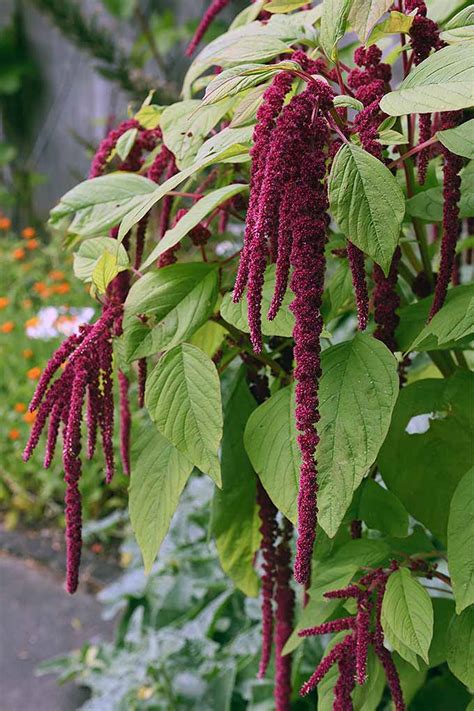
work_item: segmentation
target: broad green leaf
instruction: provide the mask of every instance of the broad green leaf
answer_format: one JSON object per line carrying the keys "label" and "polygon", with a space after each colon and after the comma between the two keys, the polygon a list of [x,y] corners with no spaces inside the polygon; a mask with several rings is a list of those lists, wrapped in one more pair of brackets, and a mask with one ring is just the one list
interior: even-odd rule
{"label": "broad green leaf", "polygon": [[361,148],[352,144],[346,144],[337,153],[333,163],[329,180],[329,197],[332,211],[335,219],[346,236],[350,240],[377,263],[388,274],[394,252],[399,240],[401,226],[405,211],[405,201],[403,193],[396,179],[384,164]]}
{"label": "broad green leaf", "polygon": [[257,19],[260,14],[262,10],[266,0],[257,0],[256,2],[252,2],[249,6],[245,8],[235,17],[230,26],[228,30],[233,30],[238,28],[243,27],[253,22]]}
{"label": "broad green leaf", "polygon": [[398,90],[390,92],[383,97],[380,103],[381,110],[389,115],[394,116],[416,113],[426,113],[457,110],[470,107],[474,104],[474,84],[473,80],[474,56],[470,43],[466,42],[446,47],[431,55],[414,69],[410,73],[403,81]]}
{"label": "broad green leaf", "polygon": [[428,0],[427,5],[430,18],[439,24],[445,23],[455,16],[462,8],[466,6],[466,0]]}
{"label": "broad green leaf", "polygon": [[167,180],[157,188],[155,183],[152,183],[154,189],[150,195],[146,195],[135,201],[132,207],[124,211],[124,217],[120,225],[118,237],[121,241],[125,236],[154,206],[158,202],[168,193],[173,190],[190,177],[201,170],[213,164],[227,159],[231,157],[237,157],[243,152],[247,153],[249,149],[242,149],[242,145],[224,150],[201,161],[198,160],[189,167],[181,171]]}
{"label": "broad green leaf", "polygon": [[143,105],[137,113],[136,113],[134,118],[146,129],[154,129],[159,125],[161,116],[163,112],[164,107],[152,104],[148,105]]}
{"label": "broad green leaf", "polygon": [[248,186],[240,183],[226,186],[209,193],[195,203],[188,211],[177,223],[174,227],[168,230],[158,244],[152,251],[141,267],[142,271],[154,263],[159,257],[163,253],[175,245],[217,207],[233,197],[247,190]]}
{"label": "broad green leaf", "polygon": [[105,237],[101,237],[84,240],[80,245],[78,251],[74,253],[74,260],[73,267],[75,276],[81,280],[87,282],[92,281],[94,271],[103,254],[107,252],[115,258],[115,263],[118,271],[122,271],[128,268],[129,264],[129,259],[126,251],[123,246],[116,239]]}
{"label": "broad green leaf", "polygon": [[92,273],[92,281],[100,294],[105,294],[108,286],[120,271],[118,265],[116,255],[107,250],[105,250],[97,261]]}
{"label": "broad green leaf", "polygon": [[122,161],[125,161],[131,150],[135,142],[138,132],[138,128],[132,128],[121,135],[116,144],[115,150],[118,155]]}
{"label": "broad green leaf", "polygon": [[66,231],[84,237],[100,235],[118,224],[123,217],[145,198],[156,191],[156,184],[144,177],[130,173],[116,173],[84,181],[76,186],[62,197],[59,203],[51,212],[49,221],[52,227],[61,227],[65,220],[73,218]]}
{"label": "broad green leaf", "polygon": [[351,273],[347,260],[343,260],[339,265],[326,286],[323,297],[323,301],[321,309],[325,323],[328,324],[342,313],[352,310],[354,307],[354,292]]}
{"label": "broad green leaf", "polygon": [[334,97],[334,106],[339,107],[347,107],[359,111],[363,110],[364,106],[359,100],[351,96],[345,95],[339,95]]}
{"label": "broad green leaf", "polygon": [[380,471],[386,485],[402,502],[411,515],[427,527],[442,541],[446,541],[446,534],[450,501],[459,482],[472,464],[472,439],[474,435],[471,397],[474,375],[465,371],[459,371],[454,375],[444,380],[432,379],[420,380],[404,387],[401,391],[395,407],[389,432],[379,454],[378,461]]}
{"label": "broad green leaf", "polygon": [[410,663],[406,661],[398,654],[394,651],[393,655],[393,659],[399,675],[404,701],[408,706],[418,691],[425,683],[427,675],[427,669],[425,664],[422,669],[417,669]]}
{"label": "broad green leaf", "polygon": [[366,43],[367,47],[372,45],[386,37],[393,34],[408,33],[413,23],[414,19],[414,15],[406,15],[397,11],[392,11],[387,19],[375,26]]}
{"label": "broad green leaf", "polygon": [[348,17],[353,0],[324,0],[322,7],[320,37],[320,44],[326,55],[330,60],[335,60],[337,53],[337,45],[340,39],[344,36],[346,29]]}
{"label": "broad green leaf", "polygon": [[434,336],[438,348],[472,335],[474,331],[474,284],[454,288],[450,293],[450,298],[444,306],[422,330],[411,344],[409,350],[424,350],[431,348]]}
{"label": "broad green leaf", "polygon": [[474,118],[456,127],[440,131],[436,133],[438,139],[447,149],[456,154],[470,159],[474,159]]}
{"label": "broad green leaf", "polygon": [[446,23],[444,31],[440,35],[441,39],[448,44],[452,44],[467,40],[472,40],[474,37],[474,5],[470,5],[458,13],[450,20]]}
{"label": "broad green leaf", "polygon": [[474,688],[474,606],[471,605],[462,612],[459,616],[455,616],[452,621],[448,631],[448,644],[447,659],[448,665],[452,673],[469,688]]}
{"label": "broad green leaf", "polygon": [[159,123],[163,133],[163,142],[172,152],[180,169],[188,168],[193,162],[200,147],[210,132],[230,109],[232,103],[227,100],[216,105],[206,106],[199,100],[190,100],[173,104],[164,110]]}
{"label": "broad green leaf", "polygon": [[408,535],[408,530],[409,518],[406,510],[398,498],[391,492],[381,486],[371,479],[369,479],[363,484],[358,511],[358,517],[365,521],[368,527],[378,530],[388,535],[398,537],[404,537]]}
{"label": "broad green leaf", "polygon": [[[213,312],[218,296],[218,274],[215,266],[205,263],[184,263],[172,265],[149,273],[134,283],[126,299],[123,324],[126,360],[132,361],[172,347],[189,338],[208,318]],[[142,316],[147,316],[147,321],[143,321]]]}
{"label": "broad green leaf", "polygon": [[216,76],[208,85],[202,103],[204,105],[214,104],[225,98],[233,96],[264,82],[271,78],[280,71],[293,69],[294,70],[301,70],[300,65],[295,62],[289,61],[284,61],[273,65],[251,64],[245,64],[225,70]]}
{"label": "broad green leaf", "polygon": [[[248,153],[252,142],[253,130],[253,126],[235,128],[227,127],[205,141],[201,147],[197,155],[197,160],[202,161],[211,159],[215,155],[217,155],[223,151],[239,146],[241,155],[231,155],[229,162],[235,163],[249,160]],[[224,158],[223,162],[226,162]]]}
{"label": "broad green leaf", "polygon": [[447,709],[461,711],[468,711],[471,695],[464,685],[453,676],[448,669],[443,668],[438,675],[434,676],[428,677],[425,684],[418,690],[410,705],[410,711],[446,711]]}
{"label": "broad green leaf", "polygon": [[129,509],[131,524],[143,557],[146,572],[150,572],[153,563],[168,529],[183,489],[193,468],[192,463],[152,426],[146,426],[141,430],[134,447],[135,456],[133,461],[129,496]]}
{"label": "broad green leaf", "polygon": [[[274,290],[275,282],[275,265],[269,265],[265,272],[265,279],[262,298],[262,333],[266,336],[272,336],[291,337],[294,326],[294,316],[288,308],[294,298],[292,292],[288,289],[280,309],[276,317],[273,321],[269,321],[266,317],[270,305]],[[220,311],[223,318],[229,323],[244,332],[248,333],[249,329],[247,315],[247,300],[244,296],[238,304],[233,303],[231,293],[227,293],[223,299]]]}
{"label": "broad green leaf", "polygon": [[300,8],[307,4],[304,0],[271,0],[265,4],[263,9],[271,13],[286,13],[291,12]]}
{"label": "broad green leaf", "polygon": [[362,43],[365,43],[374,25],[391,6],[392,4],[391,0],[353,0],[349,15],[349,22],[357,34]]}
{"label": "broad green leaf", "polygon": [[256,406],[245,380],[245,372],[241,370],[236,379],[233,390],[225,408],[221,459],[222,477],[222,489],[215,491],[212,510],[212,531],[215,538],[220,561],[223,569],[240,589],[248,596],[257,596],[259,587],[259,580],[253,565],[255,554],[258,549],[260,540],[258,511],[256,504],[256,477],[244,449],[243,436],[247,419]]}
{"label": "broad green leaf", "polygon": [[[406,201],[407,214],[413,217],[417,217],[428,222],[441,222],[443,217],[443,208],[444,200],[441,186],[437,186],[422,191]],[[459,203],[460,215],[461,218],[474,216],[474,161],[471,161],[461,172],[461,198]]]}
{"label": "broad green leaf", "polygon": [[[321,419],[318,428],[321,440],[316,453],[319,479],[319,523],[330,537],[334,536],[351,502],[353,493],[374,461],[387,433],[398,390],[395,360],[383,344],[364,334],[358,334],[354,339],[325,350],[322,357],[322,375],[319,394]],[[275,505],[295,524],[297,517],[296,504],[298,488],[300,460],[294,416],[295,409],[293,388],[288,387],[280,391],[257,409],[249,419],[245,436],[245,445],[253,465]]]}
{"label": "broad green leaf", "polygon": [[422,585],[415,579],[407,568],[402,568],[390,575],[383,600],[381,620],[385,635],[391,646],[403,657],[411,662],[406,653],[407,649],[414,654],[420,656],[428,664],[428,654],[433,634],[433,609],[430,597]]}
{"label": "broad green leaf", "polygon": [[214,364],[204,353],[194,346],[187,344],[182,344],[167,352],[159,361],[147,380],[145,402],[148,410],[159,431],[202,472],[210,476],[221,487],[221,476],[218,452],[222,435],[223,424],[221,398],[218,373]]}
{"label": "broad green leaf", "polygon": [[408,141],[407,136],[397,131],[393,130],[386,130],[379,133],[378,137],[378,141],[383,145],[406,145]]}
{"label": "broad green leaf", "polygon": [[258,86],[247,92],[244,98],[240,101],[235,110],[231,121],[228,128],[238,128],[246,126],[249,124],[255,123],[257,110],[262,102],[264,92],[268,85],[264,85],[262,86]]}
{"label": "broad green leaf", "polygon": [[[469,336],[472,332],[474,325],[470,316],[472,308],[471,301],[473,290],[472,285],[456,286],[448,290],[446,301],[443,307],[427,327],[427,321],[432,302],[431,296],[399,309],[400,323],[396,332],[396,339],[399,350],[405,353],[411,350],[415,342],[417,351],[435,350],[441,348],[462,348],[467,346],[466,341],[460,334],[464,332]],[[456,340],[449,340],[451,332]],[[419,335],[425,331],[423,338]],[[452,319],[452,323],[448,322]]]}
{"label": "broad green leaf", "polygon": [[448,524],[448,555],[449,567],[456,604],[456,610],[459,615],[468,606],[474,604],[474,471],[472,467],[460,481],[455,491],[451,501]]}
{"label": "broad green leaf", "polygon": [[216,354],[223,342],[228,332],[219,324],[212,321],[208,321],[194,333],[189,340],[189,342],[199,348],[211,358]]}
{"label": "broad green leaf", "polygon": [[432,598],[434,617],[433,636],[429,651],[429,667],[432,668],[438,666],[446,661],[447,655],[447,635],[449,626],[454,614],[454,603],[451,599],[440,597]]}

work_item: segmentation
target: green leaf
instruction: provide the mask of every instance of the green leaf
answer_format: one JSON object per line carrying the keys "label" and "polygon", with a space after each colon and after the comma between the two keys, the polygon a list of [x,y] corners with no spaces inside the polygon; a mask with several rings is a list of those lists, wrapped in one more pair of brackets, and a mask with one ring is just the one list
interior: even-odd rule
{"label": "green leaf", "polygon": [[378,136],[378,141],[383,145],[406,145],[408,141],[407,136],[397,131],[393,130],[386,130],[380,132]]}
{"label": "green leaf", "polygon": [[271,13],[286,13],[291,12],[300,8],[307,4],[304,0],[271,0],[264,5],[263,9]]}
{"label": "green leaf", "polygon": [[105,253],[110,254],[114,259],[114,263],[118,271],[122,271],[128,268],[129,264],[129,259],[126,251],[123,246],[116,239],[105,237],[101,237],[84,240],[80,245],[78,251],[74,253],[74,260],[73,267],[75,276],[81,280],[87,282],[91,282],[97,265]]}
{"label": "green leaf", "polygon": [[[197,157],[198,161],[208,160],[225,150],[240,147],[240,156],[231,155],[229,162],[235,163],[249,161],[249,151],[252,141],[254,126],[246,126],[237,128],[227,127],[213,136],[206,140],[199,150]],[[228,162],[224,159],[223,162]]]}
{"label": "green leaf", "polygon": [[293,69],[294,70],[302,69],[298,63],[290,61],[284,61],[273,65],[251,64],[245,64],[230,68],[220,73],[209,83],[202,101],[203,105],[215,104],[225,98],[233,96],[264,82],[271,78],[280,71]]}
{"label": "green leaf", "polygon": [[[294,316],[288,308],[294,298],[291,291],[287,290],[286,294],[281,307],[276,317],[273,321],[269,321],[266,317],[270,305],[274,290],[275,282],[275,265],[270,265],[266,268],[262,299],[262,333],[266,336],[270,336],[291,337],[294,326]],[[224,297],[220,309],[222,317],[229,323],[245,333],[249,332],[247,313],[248,305],[245,297],[237,304],[233,303],[231,293],[227,293]]]}
{"label": "green leaf", "polygon": [[359,111],[363,110],[364,106],[360,101],[351,96],[345,95],[339,95],[334,97],[334,106],[339,107],[347,107]]}
{"label": "green leaf", "polygon": [[143,128],[149,129],[153,129],[158,127],[164,108],[161,106],[151,104],[149,105],[143,105],[136,114],[134,118],[138,121]]}
{"label": "green leaf", "polygon": [[[334,536],[351,502],[353,493],[374,461],[387,433],[398,390],[395,360],[383,344],[364,334],[359,334],[352,340],[327,349],[322,356],[322,376],[320,384],[320,422],[318,428],[321,440],[317,452],[320,491],[319,495],[320,525],[330,537]],[[289,387],[280,391],[257,409],[249,419],[245,435],[245,445],[251,461],[275,505],[294,523],[297,518],[296,504],[298,488],[300,460],[294,416],[294,389]]]}
{"label": "green leaf", "polygon": [[464,476],[458,484],[451,501],[448,524],[448,555],[449,567],[456,604],[456,611],[459,615],[467,606],[474,604],[474,530],[473,526],[474,516],[474,468],[471,468]]}
{"label": "green leaf", "polygon": [[357,34],[362,43],[365,43],[374,25],[391,6],[392,4],[391,0],[353,0],[352,6],[349,15],[349,22]]}
{"label": "green leaf", "polygon": [[267,85],[260,85],[247,92],[244,98],[238,104],[234,112],[229,128],[234,128],[243,127],[255,123],[257,110],[262,102],[263,94],[267,87]]}
{"label": "green leaf", "polygon": [[111,14],[118,18],[123,19],[129,19],[133,13],[136,4],[136,0],[102,0],[103,4]]}
{"label": "green leaf", "polygon": [[403,81],[398,90],[386,94],[381,100],[380,105],[381,110],[389,115],[394,116],[416,113],[426,113],[457,110],[470,107],[474,104],[474,83],[471,78],[474,67],[474,54],[470,43],[461,43],[446,47],[431,55],[414,69],[410,73]]}
{"label": "green leaf", "polygon": [[344,36],[346,29],[348,17],[353,0],[324,0],[322,7],[320,38],[320,43],[324,52],[329,59],[335,60],[337,55],[337,45],[340,39]]}
{"label": "green leaf", "polygon": [[85,237],[99,235],[118,224],[127,213],[143,201],[144,196],[148,196],[156,191],[156,184],[144,177],[130,173],[122,173],[119,172],[85,181],[79,184],[63,196],[57,206],[51,211],[49,223],[53,227],[60,226],[67,219],[74,218],[66,231]]}
{"label": "green leaf", "polygon": [[[406,206],[408,215],[412,217],[417,217],[428,222],[441,222],[443,217],[443,208],[444,200],[441,186],[437,186],[420,192],[407,200]],[[461,172],[461,198],[459,203],[460,217],[462,218],[474,216],[474,161],[471,161]]]}
{"label": "green leaf", "polygon": [[473,428],[471,397],[474,375],[465,371],[459,371],[454,375],[444,380],[428,379],[415,382],[402,389],[393,413],[390,430],[378,457],[379,469],[386,485],[402,502],[411,515],[427,527],[442,541],[446,541],[446,534],[450,501],[461,478],[471,465]]}
{"label": "green leaf", "polygon": [[[203,263],[184,263],[171,265],[147,274],[134,283],[126,299],[123,324],[125,336],[125,357],[129,362],[172,347],[186,340],[205,323],[214,310],[218,295],[218,273],[214,265]],[[143,314],[148,318],[146,323],[142,318]]]}
{"label": "green leaf", "polygon": [[233,389],[225,408],[221,459],[222,473],[222,489],[215,491],[212,510],[212,531],[215,538],[220,561],[223,569],[240,589],[248,596],[257,596],[259,587],[259,580],[253,565],[255,554],[259,547],[260,537],[259,530],[259,518],[256,503],[256,477],[245,451],[243,441],[244,429],[249,416],[256,406],[246,383],[243,368],[237,376]]}
{"label": "green leaf", "polygon": [[436,132],[436,136],[441,143],[451,152],[470,159],[474,159],[474,119],[472,119],[454,128]]}
{"label": "green leaf", "polygon": [[474,331],[474,284],[454,288],[450,292],[450,299],[425,327],[421,331],[410,346],[409,350],[424,350],[431,348],[434,336],[438,348],[472,335]]}
{"label": "green leaf", "polygon": [[221,397],[218,374],[215,365],[204,353],[194,346],[187,344],[182,344],[167,352],[159,361],[147,380],[145,402],[148,410],[159,431],[202,472],[207,474],[221,487],[220,464],[218,454],[223,427]]}
{"label": "green leaf", "polygon": [[404,537],[408,535],[408,530],[409,518],[406,510],[398,498],[391,492],[381,486],[371,479],[368,479],[363,485],[359,504],[358,517],[365,521],[368,527],[378,530],[388,535],[398,537]]}
{"label": "green leaf", "polygon": [[336,270],[330,279],[329,283],[325,289],[323,297],[323,301],[321,309],[325,323],[328,324],[342,313],[352,310],[354,307],[354,292],[351,272],[347,261],[343,260],[338,266]]}
{"label": "green leaf", "polygon": [[474,606],[471,605],[462,612],[459,616],[455,616],[451,623],[448,632],[448,646],[447,659],[448,665],[453,674],[469,688],[474,688]]}
{"label": "green leaf", "polygon": [[429,651],[429,667],[432,668],[438,666],[446,661],[447,655],[447,636],[449,625],[454,615],[454,602],[447,598],[437,597],[432,599],[434,615],[434,619],[433,636]]}
{"label": "green leaf", "polygon": [[[353,707],[359,711],[375,711],[378,707],[382,697],[386,682],[384,672],[380,662],[376,656],[372,648],[370,648],[368,653],[367,664],[367,682],[362,686],[356,686],[352,694]],[[318,694],[317,711],[332,711],[334,702],[334,690],[339,674],[337,664],[332,666],[329,671],[318,685]],[[325,657],[335,645],[344,639],[348,632],[345,632],[334,636],[329,643],[325,650]]]}
{"label": "green leaf", "polygon": [[227,333],[227,331],[219,324],[212,321],[208,321],[194,333],[189,340],[189,342],[199,348],[211,358],[214,356],[222,344]]}
{"label": "green leaf", "polygon": [[440,674],[434,677],[428,677],[427,681],[417,692],[410,706],[410,711],[446,711],[446,709],[461,711],[467,711],[471,695],[464,685],[459,681],[446,669],[442,669]]}
{"label": "green leaf", "polygon": [[390,575],[383,599],[381,620],[385,635],[391,646],[404,658],[411,662],[407,651],[420,656],[428,664],[428,654],[433,634],[433,609],[430,597],[422,585],[415,579],[407,568],[402,568]]}
{"label": "green leaf", "polygon": [[120,136],[116,144],[115,150],[118,155],[122,161],[125,161],[131,150],[135,142],[138,132],[138,128],[131,128]]}
{"label": "green leaf", "polygon": [[384,38],[393,34],[408,33],[409,32],[414,20],[414,15],[406,15],[397,11],[392,11],[387,19],[375,26],[368,39],[365,46],[369,47]]}
{"label": "green leaf", "polygon": [[209,193],[192,205],[188,211],[178,222],[174,227],[168,230],[158,244],[152,251],[141,267],[142,271],[154,263],[165,251],[174,246],[218,206],[230,199],[236,195],[241,193],[248,189],[248,185],[240,184],[233,184],[220,188]]}
{"label": "green leaf", "polygon": [[92,272],[92,281],[100,294],[105,294],[108,286],[115,277],[116,277],[120,270],[119,270],[116,256],[107,250],[105,250],[99,258]]}
{"label": "green leaf", "polygon": [[452,44],[468,40],[472,40],[474,37],[474,5],[469,5],[454,16],[445,26],[445,30],[440,35],[441,39],[448,44]]}
{"label": "green leaf", "polygon": [[244,9],[235,17],[230,26],[228,30],[232,30],[243,27],[253,22],[257,19],[261,12],[265,3],[265,0],[257,0]]}
{"label": "green leaf", "polygon": [[227,100],[216,105],[206,106],[199,100],[189,100],[173,104],[164,110],[159,123],[163,133],[163,142],[172,152],[180,169],[188,168],[193,163],[197,153],[207,135],[214,128],[230,109],[232,103]]}
{"label": "green leaf", "polygon": [[346,144],[337,153],[333,163],[329,180],[329,197],[332,211],[335,219],[346,236],[350,240],[382,267],[385,273],[388,274],[395,249],[398,243],[402,221],[405,213],[405,202],[403,193],[396,179],[383,163],[362,149],[352,144]]}
{"label": "green leaf", "polygon": [[129,494],[129,509],[131,524],[144,560],[145,572],[150,572],[153,563],[168,529],[183,489],[193,468],[192,463],[152,426],[148,425],[142,429],[137,439],[134,449],[136,460],[133,464]]}
{"label": "green leaf", "polygon": [[417,692],[425,684],[427,673],[426,665],[425,664],[421,670],[416,668],[410,663],[405,660],[395,652],[393,654],[393,658],[399,675],[404,701],[406,705],[410,704]]}

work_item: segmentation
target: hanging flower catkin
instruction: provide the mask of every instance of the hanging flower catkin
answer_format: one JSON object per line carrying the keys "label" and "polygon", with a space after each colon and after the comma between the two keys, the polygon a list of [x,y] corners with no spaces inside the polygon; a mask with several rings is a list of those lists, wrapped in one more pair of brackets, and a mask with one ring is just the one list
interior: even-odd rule
{"label": "hanging flower catkin", "polygon": [[213,0],[205,12],[197,28],[193,37],[186,50],[186,55],[191,56],[195,51],[205,33],[216,17],[226,6],[230,4],[230,0]]}
{"label": "hanging flower catkin", "polygon": [[291,711],[291,689],[292,654],[283,655],[283,649],[292,632],[295,600],[295,595],[290,582],[292,576],[291,569],[291,556],[290,543],[293,531],[292,523],[285,519],[281,528],[281,537],[276,550],[276,576],[275,599],[276,606],[275,639],[275,707],[276,711]]}

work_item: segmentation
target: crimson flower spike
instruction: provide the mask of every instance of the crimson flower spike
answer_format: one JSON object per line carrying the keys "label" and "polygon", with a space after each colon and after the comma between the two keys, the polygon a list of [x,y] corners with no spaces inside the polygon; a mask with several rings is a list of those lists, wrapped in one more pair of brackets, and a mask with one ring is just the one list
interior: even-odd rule
{"label": "crimson flower spike", "polygon": [[358,327],[361,332],[367,328],[369,307],[369,298],[365,270],[365,257],[363,252],[351,242],[349,241],[347,247],[348,258],[350,267],[356,300],[358,319]]}
{"label": "crimson flower spike", "polygon": [[140,128],[139,122],[135,119],[130,119],[121,123],[116,129],[112,130],[100,144],[92,162],[89,173],[89,179],[101,176],[105,171],[107,164],[107,162],[116,146],[118,139],[129,130],[133,128]]}
{"label": "crimson flower spike", "polygon": [[260,529],[262,536],[260,549],[263,557],[262,594],[262,650],[258,673],[258,678],[264,678],[270,659],[272,647],[273,625],[273,597],[275,584],[276,566],[276,556],[275,545],[278,528],[276,520],[277,510],[259,480],[257,486],[257,502],[259,507]]}
{"label": "crimson flower spike", "polygon": [[358,608],[355,627],[356,633],[355,659],[356,681],[358,685],[363,685],[367,679],[367,664],[368,650],[370,638],[370,625],[372,604],[368,594],[367,594],[358,599]]}
{"label": "crimson flower spike", "polygon": [[[433,301],[429,316],[429,321],[440,310],[445,301],[454,266],[456,246],[461,231],[461,227],[459,203],[461,195],[460,189],[461,183],[460,171],[463,166],[463,159],[442,146],[442,151],[444,159],[443,174],[443,233],[441,243],[441,254],[439,271],[436,283]],[[443,129],[452,128],[458,124],[463,112],[446,112],[441,115]]]}
{"label": "crimson flower spike", "polygon": [[372,636],[372,642],[376,653],[383,667],[389,688],[396,711],[405,711],[406,708],[400,683],[400,680],[397,669],[393,661],[392,656],[388,649],[384,645],[384,635],[381,623],[381,614],[383,598],[388,576],[382,573],[379,580],[376,602],[376,615],[375,630]]}
{"label": "crimson flower spike", "polygon": [[400,247],[397,247],[393,257],[388,276],[386,277],[381,269],[378,265],[374,264],[373,275],[375,286],[373,294],[374,302],[375,321],[377,325],[374,334],[375,338],[381,341],[394,353],[397,349],[397,345],[395,333],[400,320],[397,311],[400,304],[400,298],[396,290],[398,278],[398,267],[401,257],[401,252]]}
{"label": "crimson flower spike", "polygon": [[275,690],[274,694],[276,711],[291,711],[291,696],[292,686],[291,682],[292,660],[292,654],[282,655],[283,649],[292,632],[295,600],[295,595],[290,583],[292,575],[290,543],[293,531],[292,523],[285,519],[282,527],[281,538],[276,551],[276,588],[275,593],[276,613],[275,636]]}
{"label": "crimson flower spike", "polygon": [[349,634],[330,651],[322,660],[308,681],[303,684],[300,691],[300,696],[305,696],[315,689],[320,682],[326,675],[332,667],[342,659],[347,650],[351,649],[353,645],[353,635]]}
{"label": "crimson flower spike", "polygon": [[212,0],[197,28],[193,37],[186,50],[186,56],[192,56],[203,37],[205,33],[216,17],[230,2],[230,0]]}
{"label": "crimson flower spike", "polygon": [[355,626],[355,618],[351,617],[347,617],[330,621],[314,627],[303,629],[298,632],[298,636],[303,637],[310,637],[320,635],[340,632],[346,630],[352,630]]}
{"label": "crimson flower spike", "polygon": [[352,638],[338,662],[338,666],[339,674],[338,679],[334,688],[334,694],[333,711],[352,711],[353,705],[351,696],[352,692],[355,687],[355,665],[354,654],[355,642]]}

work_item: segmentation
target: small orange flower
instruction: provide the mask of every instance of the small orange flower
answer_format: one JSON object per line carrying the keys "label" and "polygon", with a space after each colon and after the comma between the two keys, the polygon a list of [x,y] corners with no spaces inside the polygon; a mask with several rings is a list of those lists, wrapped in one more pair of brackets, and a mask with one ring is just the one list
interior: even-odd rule
{"label": "small orange flower", "polygon": [[0,309],[6,308],[9,304],[10,303],[10,299],[7,297],[0,297]]}
{"label": "small orange flower", "polygon": [[53,289],[54,293],[61,294],[65,294],[70,292],[71,288],[69,284],[70,283],[64,282],[53,287]]}
{"label": "small orange flower", "polygon": [[21,434],[19,430],[15,428],[14,428],[10,430],[8,434],[8,438],[13,441],[17,440],[20,438]]}
{"label": "small orange flower", "polygon": [[36,249],[39,247],[39,243],[38,240],[34,239],[30,239],[27,243],[26,245],[27,249],[32,250]]}
{"label": "small orange flower", "polygon": [[22,302],[22,304],[23,308],[28,309],[32,307],[32,303],[33,303],[31,299],[24,299]]}
{"label": "small orange flower", "polygon": [[38,325],[39,321],[38,317],[32,317],[25,322],[25,328],[29,328],[34,327]]}
{"label": "small orange flower", "polygon": [[25,258],[25,250],[22,248],[16,248],[18,249],[13,250],[12,255],[15,260],[19,261]]}
{"label": "small orange flower", "polygon": [[42,371],[41,368],[36,366],[27,371],[27,377],[31,380],[37,380],[40,376]]}
{"label": "small orange flower", "polygon": [[33,357],[33,350],[31,349],[24,349],[22,352],[22,354],[25,359],[29,359]]}
{"label": "small orange flower", "polygon": [[13,330],[15,325],[13,321],[7,321],[0,325],[0,332],[5,333],[9,333]]}
{"label": "small orange flower", "polygon": [[26,404],[21,402],[17,403],[16,403],[14,407],[15,412],[20,413],[25,413],[27,409]]}
{"label": "small orange flower", "polygon": [[54,281],[60,281],[64,279],[65,275],[63,271],[58,270],[54,270],[49,273],[48,277]]}
{"label": "small orange flower", "polygon": [[36,418],[36,410],[32,412],[26,412],[23,417],[23,419],[26,423],[30,424],[34,422]]}
{"label": "small orange flower", "polygon": [[21,233],[22,237],[29,240],[30,239],[34,238],[36,235],[36,231],[34,227],[25,227],[22,231]]}
{"label": "small orange flower", "polygon": [[11,228],[11,221],[9,218],[5,217],[1,216],[3,217],[0,217],[0,230],[4,230],[5,231]]}

